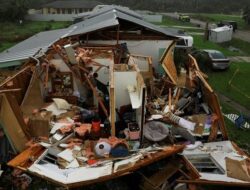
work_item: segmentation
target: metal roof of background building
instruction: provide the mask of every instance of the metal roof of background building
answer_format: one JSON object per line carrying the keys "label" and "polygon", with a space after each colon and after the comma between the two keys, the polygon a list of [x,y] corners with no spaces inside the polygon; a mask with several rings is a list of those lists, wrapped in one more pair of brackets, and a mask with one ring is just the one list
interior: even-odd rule
{"label": "metal roof of background building", "polygon": [[84,8],[91,9],[98,5],[103,4],[97,1],[78,0],[74,0],[66,1],[60,0],[62,1],[56,1],[42,5],[41,7],[44,8]]}

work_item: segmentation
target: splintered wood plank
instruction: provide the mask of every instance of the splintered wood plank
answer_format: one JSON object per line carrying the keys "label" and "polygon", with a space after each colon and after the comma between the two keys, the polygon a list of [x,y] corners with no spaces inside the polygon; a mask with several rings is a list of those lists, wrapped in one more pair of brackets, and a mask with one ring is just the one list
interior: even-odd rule
{"label": "splintered wood plank", "polygon": [[177,77],[177,72],[173,58],[173,50],[175,47],[175,42],[173,41],[171,45],[166,49],[160,61],[162,65],[162,66],[170,79],[175,85],[177,84],[178,76]]}
{"label": "splintered wood plank", "polygon": [[31,65],[29,66],[24,67],[26,68],[21,69],[21,70],[10,77],[9,77],[4,81],[0,84],[0,88],[4,87],[6,84],[14,79],[19,75],[24,73],[26,71],[32,67]]}
{"label": "splintered wood plank", "polygon": [[112,63],[110,66],[109,72],[110,70],[110,81],[109,79],[110,83],[110,114],[111,130],[111,135],[114,136],[115,136],[115,130],[116,132],[115,125],[115,119],[116,115],[115,108],[115,92],[114,85],[115,87],[114,80],[114,66]]}
{"label": "splintered wood plank", "polygon": [[[162,169],[157,172],[151,176],[147,178],[145,183],[144,184],[145,187],[148,187],[148,189],[150,189],[150,185],[151,185],[154,187],[152,188],[158,188],[167,180],[173,175],[177,172],[178,172],[180,167],[181,167],[180,161],[176,159],[174,159],[167,163],[167,165]],[[148,181],[150,184],[149,187],[148,185]]]}
{"label": "splintered wood plank", "polygon": [[84,76],[89,85],[98,101],[106,117],[108,117],[109,116],[105,106],[104,105],[104,104],[101,97],[99,96],[96,90],[86,74],[84,74]]}
{"label": "splintered wood plank", "polygon": [[[217,135],[217,133],[215,134],[216,130],[217,132],[219,128],[221,132],[224,139],[225,140],[229,139],[228,138],[228,136],[225,124],[223,115],[222,114],[218,98],[214,91],[210,91],[212,90],[206,87],[209,87],[203,83],[207,83],[206,81],[202,81],[203,87],[203,92],[205,101],[216,115],[218,118],[217,122],[214,124],[213,129],[211,135],[211,137],[209,137],[209,140],[212,141],[216,139]],[[215,129],[216,128],[218,129]]]}
{"label": "splintered wood plank", "polygon": [[[43,106],[44,104],[42,93],[40,87],[40,82],[37,75],[38,75],[37,71],[34,71],[32,77],[30,81],[30,83],[26,92],[21,105],[21,109],[24,115],[27,116],[31,115],[33,110],[39,108]],[[34,98],[35,97],[37,98]]]}
{"label": "splintered wood plank", "polygon": [[29,141],[28,140],[29,135],[27,130],[27,126],[26,126],[22,117],[20,109],[17,103],[15,98],[10,95],[7,96],[4,94],[1,96],[2,98],[0,113],[0,121],[4,131],[15,152],[19,152],[23,151],[26,147],[25,148],[25,143]]}
{"label": "splintered wood plank", "polygon": [[158,161],[160,160],[176,154],[183,151],[185,145],[175,145],[167,147],[162,151],[151,154],[151,156],[138,161],[138,162],[135,163],[135,165],[125,168],[127,169],[117,171],[117,172],[111,174],[106,176],[100,177],[97,179],[90,180],[74,183],[68,184],[64,184],[60,182],[54,180],[43,175],[43,176],[32,172],[32,174],[44,179],[52,182],[66,188],[73,188],[85,186],[110,180],[113,179],[126,175],[127,175],[141,168]]}
{"label": "splintered wood plank", "polygon": [[7,165],[15,168],[19,168],[25,170],[30,166],[31,166],[32,163],[44,152],[45,148],[41,146],[38,146],[34,147],[29,147],[29,148],[25,150],[13,159],[7,163]]}

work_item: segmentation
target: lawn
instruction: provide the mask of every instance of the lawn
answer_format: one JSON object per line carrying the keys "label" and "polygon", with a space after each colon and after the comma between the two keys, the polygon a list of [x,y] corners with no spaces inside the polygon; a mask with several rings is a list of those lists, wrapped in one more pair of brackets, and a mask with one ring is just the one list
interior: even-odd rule
{"label": "lawn", "polygon": [[230,42],[227,42],[220,45],[223,47],[228,48],[230,46],[240,49],[243,53],[241,54],[245,55],[250,56],[250,43],[242,40],[240,39],[233,38]]}
{"label": "lawn", "polygon": [[[224,71],[212,72],[208,73],[209,78],[209,82],[213,88],[217,91],[221,93],[250,110],[250,83],[248,79],[249,78],[250,68],[250,63],[240,62],[236,62],[238,63],[231,63],[230,67],[228,70]],[[231,80],[231,86],[229,83]]]}
{"label": "lawn", "polygon": [[[218,50],[222,52],[227,56],[234,56],[247,55],[248,52],[250,56],[250,51],[248,47],[241,45],[244,43],[238,43],[239,41],[235,39],[234,39],[230,42],[224,43],[218,44],[220,43],[215,43],[210,41],[204,40],[204,37],[199,35],[193,35],[194,41],[194,48],[201,49],[214,49]],[[232,46],[236,48],[238,48],[243,52],[237,52],[231,51],[230,52],[229,47]],[[249,48],[250,43],[244,42],[249,45],[248,46]],[[242,41],[241,39],[240,41]]]}
{"label": "lawn", "polygon": [[[249,154],[250,154],[250,145],[249,141],[250,133],[250,129],[246,130],[240,129],[235,126],[230,120],[225,117],[224,118],[228,134],[230,140],[234,141],[237,145]],[[228,104],[221,103],[223,113],[227,114],[232,113],[239,114],[237,115],[241,114],[236,111]]]}
{"label": "lawn", "polygon": [[194,26],[193,24],[189,22],[185,22],[178,20],[174,18],[166,17],[168,16],[163,16],[163,19],[161,24],[163,25],[170,26],[181,26],[194,27]]}
{"label": "lawn", "polygon": [[180,21],[177,19],[166,16],[163,16],[163,18],[162,23],[152,23],[154,24],[164,26],[167,28],[168,27],[179,29],[186,32],[202,32],[205,31],[201,28],[197,27],[193,24],[189,22],[186,22]]}
{"label": "lawn", "polygon": [[250,27],[246,25],[246,24],[242,18],[241,15],[234,15],[218,14],[207,14],[203,13],[201,14],[190,14],[190,15],[192,18],[207,22],[214,23],[218,23],[222,20],[232,20],[237,22],[238,28],[239,29],[249,29]]}
{"label": "lawn", "polygon": [[21,25],[16,23],[8,22],[1,22],[0,25],[1,25],[0,30],[0,52],[29,37],[37,33],[42,31],[58,29],[67,27],[72,23],[68,22],[56,22],[52,21],[48,22],[44,21],[26,21]]}

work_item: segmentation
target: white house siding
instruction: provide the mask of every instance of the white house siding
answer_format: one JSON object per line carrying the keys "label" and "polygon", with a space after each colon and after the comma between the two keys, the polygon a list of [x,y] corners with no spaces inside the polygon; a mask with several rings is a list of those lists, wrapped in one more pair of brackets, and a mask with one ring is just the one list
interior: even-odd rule
{"label": "white house siding", "polygon": [[[121,43],[122,43],[126,42],[127,44],[128,49],[131,54],[135,54],[151,56],[152,58],[153,64],[156,68],[157,67],[159,62],[160,56],[160,52],[162,52],[161,50],[169,47],[169,45],[173,42],[170,40],[143,40],[133,41],[135,40],[128,41],[124,41],[122,40],[118,42]],[[97,41],[89,41],[90,43],[105,44],[116,44],[116,41],[103,41],[99,40]]]}

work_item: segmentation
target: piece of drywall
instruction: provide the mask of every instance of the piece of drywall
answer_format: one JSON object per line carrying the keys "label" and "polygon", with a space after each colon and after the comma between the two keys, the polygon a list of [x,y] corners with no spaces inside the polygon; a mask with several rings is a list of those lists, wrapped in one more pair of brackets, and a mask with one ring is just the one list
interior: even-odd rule
{"label": "piece of drywall", "polygon": [[[132,40],[128,41],[120,40],[119,43],[126,43],[129,51],[132,54],[144,55],[151,56],[152,58],[153,65],[154,67],[158,66],[160,54],[159,56],[159,49],[164,48],[162,49],[168,48],[173,41],[171,40]],[[116,41],[108,41],[98,40],[96,41],[89,41],[89,43],[98,44],[112,44],[114,45],[118,42]]]}
{"label": "piece of drywall", "polygon": [[[99,69],[97,73],[98,73],[98,77],[97,79],[104,84],[107,85],[109,81],[109,68],[105,67],[103,67]],[[106,66],[110,66],[108,65],[114,64],[114,61],[108,58],[100,59],[100,58],[98,59],[94,59],[94,61],[100,64]],[[99,67],[100,66],[93,66],[93,72],[95,72]]]}
{"label": "piece of drywall", "polygon": [[136,71],[132,71],[122,72],[115,71],[114,74],[114,83],[116,100],[115,104],[118,109],[123,105],[126,105],[131,104],[127,86],[132,85],[136,86],[137,83],[136,78],[137,73]]}

